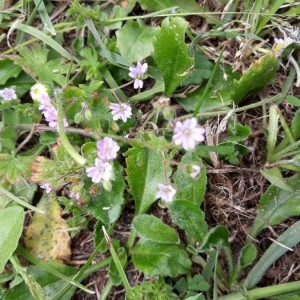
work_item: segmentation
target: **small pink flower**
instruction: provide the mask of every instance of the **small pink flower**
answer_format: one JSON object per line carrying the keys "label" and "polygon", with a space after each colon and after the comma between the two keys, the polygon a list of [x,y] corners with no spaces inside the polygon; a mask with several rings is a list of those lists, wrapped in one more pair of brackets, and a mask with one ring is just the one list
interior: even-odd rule
{"label": "small pink flower", "polygon": [[156,195],[156,199],[161,198],[161,200],[165,201],[166,202],[172,202],[174,197],[176,193],[176,189],[170,184],[163,184],[159,183],[157,188],[158,190],[157,194]]}
{"label": "small pink flower", "polygon": [[125,104],[121,104],[111,103],[110,106],[109,106],[112,111],[111,112],[113,116],[113,120],[117,120],[122,119],[123,122],[126,122],[128,118],[130,118],[132,114],[131,108],[130,106]]}
{"label": "small pink flower", "polygon": [[52,187],[48,184],[50,183],[45,182],[45,183],[40,184],[40,187],[45,190],[45,191],[47,194],[51,192],[52,191]]}
{"label": "small pink flower", "polygon": [[143,64],[143,65],[139,62],[137,62],[137,66],[135,67],[130,67],[129,70],[130,71],[129,76],[133,78],[134,80],[134,89],[143,88],[143,83],[144,75],[146,72],[148,68],[148,64],[146,63]]}
{"label": "small pink flower", "polygon": [[94,166],[87,168],[86,173],[87,171],[87,176],[91,178],[93,183],[99,183],[102,181],[109,181],[112,177],[112,166],[110,163],[102,161],[101,159],[97,158],[96,158]]}
{"label": "small pink flower", "polygon": [[0,90],[0,98],[2,98],[7,101],[10,101],[18,98],[17,97],[15,90],[12,88],[5,88],[2,90]]}
{"label": "small pink flower", "polygon": [[117,156],[117,152],[118,152],[120,148],[116,142],[111,138],[109,137],[105,137],[105,138],[97,142],[98,156],[102,161],[109,161],[115,159]]}
{"label": "small pink flower", "polygon": [[205,129],[202,127],[198,125],[197,120],[196,118],[192,118],[186,120],[182,122],[181,121],[177,121],[176,125],[175,125],[173,137],[173,142],[174,144],[182,146],[183,149],[188,150],[194,150],[197,144],[204,141],[204,137]]}

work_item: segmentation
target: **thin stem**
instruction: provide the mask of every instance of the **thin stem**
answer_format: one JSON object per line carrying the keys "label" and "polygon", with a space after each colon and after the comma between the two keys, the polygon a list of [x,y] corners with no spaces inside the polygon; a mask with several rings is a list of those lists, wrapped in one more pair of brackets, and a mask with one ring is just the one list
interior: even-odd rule
{"label": "thin stem", "polygon": [[57,105],[57,125],[62,144],[66,150],[75,161],[82,166],[84,166],[86,162],[86,159],[79,154],[70,143],[66,134],[65,128],[63,120],[63,108],[62,104],[61,95],[57,93],[56,97]]}
{"label": "thin stem", "polygon": [[0,195],[3,194],[9,198],[16,202],[22,206],[23,206],[36,212],[44,214],[46,213],[42,210],[29,204],[25,201],[22,200],[11,193],[0,185]]}
{"label": "thin stem", "polygon": [[125,273],[122,265],[116,252],[109,236],[108,235],[104,226],[102,226],[102,229],[110,252],[113,260],[115,264],[118,271],[119,275],[126,290],[128,292],[131,288]]}
{"label": "thin stem", "polygon": [[[232,113],[237,113],[241,112],[261,106],[269,103],[276,102],[283,99],[283,95],[280,93],[275,96],[268,98],[252,104],[234,109]],[[223,116],[221,115],[225,115],[232,109],[228,108],[225,108],[225,109],[217,111],[199,113],[198,112],[197,117],[201,117],[205,118]],[[188,114],[175,119],[178,120],[184,120],[193,117],[193,114]]]}
{"label": "thin stem", "polygon": [[297,80],[295,84],[296,87],[299,87],[300,85],[300,70],[299,66],[297,62],[291,54],[290,53],[289,58],[290,62],[292,63],[295,69],[297,76]]}
{"label": "thin stem", "polygon": [[282,284],[260,288],[253,289],[249,291],[245,291],[245,294],[241,293],[242,292],[237,293],[233,293],[228,295],[219,297],[218,300],[234,300],[261,299],[265,299],[268,297],[279,295],[296,291],[300,291],[300,281],[295,281],[297,282],[294,282]]}

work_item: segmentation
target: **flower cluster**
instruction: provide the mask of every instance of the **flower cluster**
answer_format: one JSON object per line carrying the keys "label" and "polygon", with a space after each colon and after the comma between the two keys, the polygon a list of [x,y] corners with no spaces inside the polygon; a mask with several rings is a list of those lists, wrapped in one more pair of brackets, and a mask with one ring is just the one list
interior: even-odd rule
{"label": "flower cluster", "polygon": [[113,115],[113,120],[115,121],[121,119],[122,119],[123,122],[125,122],[131,117],[132,113],[131,108],[129,105],[123,104],[111,103],[109,107],[110,107],[112,115]]}
{"label": "flower cluster", "polygon": [[106,183],[113,179],[113,169],[112,160],[115,159],[120,148],[116,142],[112,139],[106,136],[105,138],[97,142],[98,158],[96,158],[94,166],[87,168],[87,176],[91,178],[93,183]]}
{"label": "flower cluster", "polygon": [[202,127],[198,125],[197,120],[196,118],[192,118],[186,120],[182,122],[181,121],[177,121],[175,125],[173,137],[173,143],[177,145],[182,146],[183,149],[188,150],[194,150],[197,144],[204,141],[204,139],[205,129]]}
{"label": "flower cluster", "polygon": [[2,98],[7,101],[10,101],[18,98],[17,97],[15,90],[12,88],[5,88],[1,90],[0,91],[0,98]]}
{"label": "flower cluster", "polygon": [[148,68],[148,64],[146,63],[142,64],[139,62],[138,61],[136,67],[130,67],[129,70],[130,71],[129,76],[134,79],[134,89],[143,88],[143,80],[145,76],[144,74],[145,74]]}
{"label": "flower cluster", "polygon": [[[57,127],[57,112],[56,108],[52,105],[51,100],[48,94],[47,90],[45,86],[41,84],[35,84],[31,89],[30,93],[33,100],[38,102],[39,104],[39,109],[42,113],[44,116],[45,120],[51,128],[52,127]],[[67,121],[64,117],[64,126],[67,127],[68,125]]]}

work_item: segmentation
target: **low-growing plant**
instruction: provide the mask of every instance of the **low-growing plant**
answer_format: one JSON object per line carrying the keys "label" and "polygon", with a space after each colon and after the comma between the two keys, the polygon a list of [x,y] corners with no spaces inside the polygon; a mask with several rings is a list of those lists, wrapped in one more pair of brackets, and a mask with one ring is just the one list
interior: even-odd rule
{"label": "low-growing plant", "polygon": [[[277,237],[263,254],[259,256],[256,241],[264,229],[281,224],[292,217],[299,217],[299,137],[299,109],[289,121],[280,108],[284,100],[299,108],[298,97],[288,94],[293,84],[300,86],[300,71],[293,53],[300,44],[299,29],[273,18],[286,1],[258,1],[254,5],[232,1],[225,6],[220,14],[210,10],[210,6],[192,1],[128,1],[115,3],[102,1],[89,5],[76,0],[62,8],[66,18],[64,22],[54,22],[54,4],[41,1],[20,1],[10,7],[0,2],[3,51],[0,56],[0,226],[0,294],[3,299],[71,299],[78,289],[98,299],[107,299],[114,286],[122,285],[126,299],[183,299],[187,300],[222,299],[286,299],[284,293],[299,297],[300,281],[261,287],[256,287],[270,266],[300,241],[299,229],[300,221],[296,221]],[[271,183],[261,195],[247,239],[239,251],[232,247],[230,227],[225,224],[213,224],[208,220],[205,201],[208,191],[209,173],[243,168],[240,161],[255,150],[248,144],[253,129],[239,118],[242,112],[262,108],[265,126],[262,131],[266,139],[265,162],[256,169]],[[80,234],[89,230],[93,235],[93,249],[91,255],[77,269],[72,262],[72,243]],[[276,79],[281,65],[288,60],[291,65],[290,75],[285,81],[280,92],[264,96],[261,92],[266,87],[277,84]],[[106,270],[105,286],[96,293],[82,281],[98,270]],[[236,54],[237,63],[228,63],[228,48],[214,45],[216,39],[228,41],[235,40],[240,47]],[[209,29],[205,34],[193,29],[188,20],[192,14],[205,21]],[[277,25],[284,38],[275,38],[271,47],[265,40]],[[119,226],[125,218],[127,227],[125,234],[118,238]],[[283,13],[289,17],[298,8],[290,5]],[[135,281],[128,273],[130,267],[141,275]],[[246,100],[258,94],[261,100],[246,105]],[[239,5],[246,11],[240,14],[234,13]],[[28,11],[27,20],[23,23],[25,7]],[[35,20],[44,27],[36,26]]]}

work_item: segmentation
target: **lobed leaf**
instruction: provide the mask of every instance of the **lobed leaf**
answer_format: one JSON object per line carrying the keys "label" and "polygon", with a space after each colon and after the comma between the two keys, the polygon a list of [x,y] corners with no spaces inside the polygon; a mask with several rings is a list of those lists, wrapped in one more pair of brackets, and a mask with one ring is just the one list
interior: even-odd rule
{"label": "lobed leaf", "polygon": [[121,29],[116,32],[117,40],[117,46],[120,52],[122,57],[132,63],[134,62],[141,61],[152,53],[153,49],[153,41],[157,30],[153,27],[146,26],[142,23],[134,21],[128,21]]}

